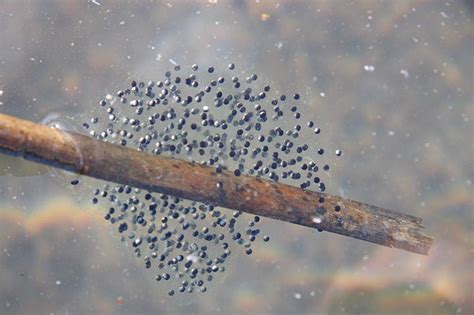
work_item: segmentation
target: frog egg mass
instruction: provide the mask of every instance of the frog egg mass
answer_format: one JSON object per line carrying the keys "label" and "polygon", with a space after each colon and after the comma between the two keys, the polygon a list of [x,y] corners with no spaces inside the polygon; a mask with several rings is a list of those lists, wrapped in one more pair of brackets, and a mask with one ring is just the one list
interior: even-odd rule
{"label": "frog egg mass", "polygon": [[[177,65],[171,71],[166,71],[162,80],[145,82],[132,80],[129,85],[99,101],[93,117],[82,125],[93,138],[153,154],[170,156],[214,167],[217,173],[225,169],[230,170],[235,176],[250,175],[310,190],[324,191],[329,165],[319,162],[326,151],[317,145],[322,130],[317,123],[302,116],[297,105],[302,101],[302,96],[296,93],[291,95],[279,94],[268,85],[260,84],[258,74],[241,75],[237,73],[236,66],[232,62],[221,72],[213,66],[205,67],[195,64],[186,71]],[[258,241],[269,242],[270,236],[264,235],[258,215],[246,223],[241,220],[242,212],[218,208],[211,204],[191,201],[163,194],[152,193],[125,185],[107,184],[93,190],[92,203],[103,205],[107,211],[103,217],[116,227],[122,241],[128,243],[136,255],[154,275],[156,281],[172,283],[168,295],[207,291],[206,285],[225,271],[226,263],[237,250],[249,255],[253,253],[253,244]],[[300,138],[315,139],[303,144],[299,139],[302,134],[311,135]],[[342,156],[342,150],[336,150],[333,156]]]}

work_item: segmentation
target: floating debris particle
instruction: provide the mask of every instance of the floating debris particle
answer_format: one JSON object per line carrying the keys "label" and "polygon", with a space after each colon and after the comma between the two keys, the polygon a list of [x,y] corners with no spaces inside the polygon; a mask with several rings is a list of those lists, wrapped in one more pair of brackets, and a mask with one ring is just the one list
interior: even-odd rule
{"label": "floating debris particle", "polygon": [[260,20],[263,21],[267,21],[270,17],[271,16],[267,13],[262,13],[260,16]]}
{"label": "floating debris particle", "polygon": [[374,72],[375,70],[375,66],[371,65],[364,65],[364,70],[368,72]]}
{"label": "floating debris particle", "polygon": [[[83,126],[87,133],[96,139],[135,149],[152,154],[170,156],[213,167],[219,172],[225,169],[231,171],[235,176],[250,175],[299,187],[324,191],[325,187],[320,169],[329,172],[329,164],[321,162],[326,151],[318,145],[317,139],[321,131],[316,122],[303,120],[299,107],[302,97],[299,93],[277,95],[275,89],[261,81],[256,73],[243,75],[232,62],[221,70],[217,67],[194,64],[186,69],[178,65],[174,59],[169,59],[173,68],[165,72],[163,78],[149,82],[133,80],[125,87],[99,101],[92,116]],[[169,296],[194,292],[206,292],[209,287],[206,283],[212,282],[218,274],[224,272],[226,261],[230,259],[234,250],[241,250],[250,256],[254,253],[253,244],[258,241],[268,242],[271,238],[264,234],[259,226],[263,220],[256,215],[246,224],[240,220],[242,212],[217,208],[213,204],[191,201],[163,194],[153,193],[126,185],[107,184],[93,189],[92,204],[102,204],[107,211],[103,217],[112,224],[116,225],[122,241],[129,243],[135,254],[154,275],[156,281],[174,284],[168,291]],[[301,142],[302,138],[313,139],[307,143]],[[321,218],[315,218],[312,222],[321,223]],[[336,155],[342,155],[342,150],[336,150]],[[223,182],[218,182],[217,187],[222,188]]]}
{"label": "floating debris particle", "polygon": [[407,79],[409,78],[409,74],[408,70],[404,69],[400,70],[400,73],[405,77],[403,78]]}

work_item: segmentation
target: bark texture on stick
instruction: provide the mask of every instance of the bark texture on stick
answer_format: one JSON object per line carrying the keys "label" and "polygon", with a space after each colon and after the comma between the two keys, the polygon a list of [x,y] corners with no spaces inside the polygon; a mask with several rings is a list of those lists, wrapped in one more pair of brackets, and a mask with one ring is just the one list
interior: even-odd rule
{"label": "bark texture on stick", "polygon": [[331,232],[387,246],[427,255],[433,241],[431,237],[425,235],[420,231],[423,227],[420,218],[323,193],[302,190],[296,187],[243,175],[237,176],[228,171],[216,172],[215,168],[168,157],[149,154],[104,142],[82,135],[63,131],[5,115],[0,114],[0,150],[4,153],[10,154],[77,173],[101,179],[196,201],[207,202],[224,207]]}

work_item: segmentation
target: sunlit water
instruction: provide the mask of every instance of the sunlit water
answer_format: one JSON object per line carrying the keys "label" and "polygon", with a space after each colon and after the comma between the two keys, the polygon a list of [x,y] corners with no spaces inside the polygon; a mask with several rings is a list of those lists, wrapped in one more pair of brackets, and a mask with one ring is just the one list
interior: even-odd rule
{"label": "sunlit water", "polygon": [[[263,218],[258,225],[272,241],[254,243],[252,256],[239,247],[234,249],[223,274],[207,285],[206,293],[169,296],[169,286],[155,280],[155,274],[144,267],[143,259],[136,259],[130,244],[122,243],[116,226],[103,219],[108,208],[91,204],[91,192],[105,183],[0,155],[0,314],[103,314],[208,313],[231,314],[470,314],[474,313],[473,284],[472,179],[472,7],[463,1],[430,3],[422,1],[364,2],[325,1],[317,2],[257,1],[247,2],[202,1],[194,4],[168,1],[156,2],[71,1],[56,3],[12,1],[0,4],[0,112],[69,130],[83,131],[82,123],[97,115],[99,100],[129,84],[131,80],[156,81],[178,64],[188,68],[195,63],[205,68],[209,65],[224,67],[235,61],[239,73],[255,73],[277,93],[301,93],[300,111],[305,120],[317,121],[322,129],[317,145],[327,149],[332,171],[325,178],[327,192],[422,217],[428,232],[436,240],[429,256],[425,257]],[[314,143],[313,133],[300,138],[301,143]],[[243,228],[254,216],[242,215]],[[343,156],[335,158],[336,149],[342,149]],[[81,184],[70,185],[77,178]]]}

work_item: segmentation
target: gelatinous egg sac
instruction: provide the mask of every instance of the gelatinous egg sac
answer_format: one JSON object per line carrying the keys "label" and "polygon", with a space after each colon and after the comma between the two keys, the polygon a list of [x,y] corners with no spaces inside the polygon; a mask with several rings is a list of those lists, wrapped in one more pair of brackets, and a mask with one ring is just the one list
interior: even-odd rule
{"label": "gelatinous egg sac", "polygon": [[[203,67],[193,64],[187,72],[178,65],[171,71],[167,71],[161,81],[140,82],[134,80],[126,87],[100,100],[94,110],[96,115],[82,125],[90,135],[97,139],[150,153],[171,156],[211,166],[218,170],[229,169],[236,176],[247,174],[307,189],[326,190],[320,174],[329,171],[329,164],[318,165],[325,150],[317,145],[321,130],[317,123],[303,118],[298,108],[301,98],[300,94],[276,95],[270,86],[260,83],[256,74],[241,77],[237,75],[236,65],[231,64],[220,74],[213,66]],[[264,235],[258,225],[260,219],[257,215],[249,222],[238,222],[242,212],[217,208],[210,204],[195,202],[166,195],[148,192],[125,185],[107,184],[94,190],[92,200],[94,204],[101,203],[108,210],[104,218],[116,226],[122,240],[130,245],[135,253],[154,274],[158,282],[173,282],[169,295],[207,291],[206,284],[225,271],[225,264],[234,250],[242,250],[248,255],[252,254],[252,244],[258,240],[269,241],[269,236]],[[339,156],[343,153],[338,149],[334,156]],[[302,143],[303,139],[313,139],[308,143]]]}

